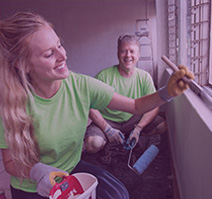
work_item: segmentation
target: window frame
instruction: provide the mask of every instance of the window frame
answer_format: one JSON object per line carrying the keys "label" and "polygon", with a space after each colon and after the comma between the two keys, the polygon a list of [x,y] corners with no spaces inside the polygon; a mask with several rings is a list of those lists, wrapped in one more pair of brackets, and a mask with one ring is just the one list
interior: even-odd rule
{"label": "window frame", "polygon": [[209,55],[209,74],[208,83],[211,88],[212,86],[212,38],[211,40],[212,36],[212,2],[210,8],[211,8],[210,11],[210,40]]}
{"label": "window frame", "polygon": [[210,35],[211,19],[210,21],[211,15],[211,5],[210,0],[198,0],[200,1],[193,0],[189,0],[187,6],[188,4],[188,25],[189,29],[188,36],[188,42],[190,46],[189,51],[189,62],[190,68],[195,75],[195,80],[199,85],[203,86],[207,86],[209,82],[210,50]]}

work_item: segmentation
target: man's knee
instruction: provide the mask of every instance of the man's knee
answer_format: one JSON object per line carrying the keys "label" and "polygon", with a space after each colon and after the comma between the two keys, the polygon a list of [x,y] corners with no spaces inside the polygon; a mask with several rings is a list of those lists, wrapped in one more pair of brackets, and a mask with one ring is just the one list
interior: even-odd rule
{"label": "man's knee", "polygon": [[106,142],[102,137],[98,136],[89,136],[91,137],[87,137],[85,141],[85,143],[86,151],[90,153],[95,153],[102,149],[105,146]]}

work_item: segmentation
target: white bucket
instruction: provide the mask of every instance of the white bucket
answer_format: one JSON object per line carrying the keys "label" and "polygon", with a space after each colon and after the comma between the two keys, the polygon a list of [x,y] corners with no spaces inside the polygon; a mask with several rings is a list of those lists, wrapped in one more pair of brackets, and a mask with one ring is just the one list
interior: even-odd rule
{"label": "white bucket", "polygon": [[96,177],[88,173],[75,173],[64,178],[62,182],[58,183],[51,189],[49,199],[96,199],[96,188],[98,184],[98,181]]}
{"label": "white bucket", "polygon": [[88,173],[74,173],[76,174],[71,174],[76,177],[80,183],[83,189],[84,193],[81,194],[77,196],[73,197],[69,197],[68,199],[96,199],[96,188],[98,184],[98,181],[96,177]]}

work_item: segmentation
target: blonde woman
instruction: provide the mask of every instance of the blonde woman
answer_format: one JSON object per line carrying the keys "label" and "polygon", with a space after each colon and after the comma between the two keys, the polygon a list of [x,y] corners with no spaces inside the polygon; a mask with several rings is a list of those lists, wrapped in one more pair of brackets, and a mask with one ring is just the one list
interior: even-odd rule
{"label": "blonde woman", "polygon": [[6,171],[11,175],[11,189],[13,199],[33,198],[47,198],[52,187],[56,176],[62,177],[71,173],[80,172],[87,172],[96,176],[99,182],[97,189],[97,198],[118,199],[128,199],[129,195],[123,184],[117,179],[107,172],[95,166],[89,164],[80,160],[83,140],[90,108],[101,110],[107,107],[124,111],[136,114],[141,114],[163,104],[169,99],[182,93],[188,86],[180,80],[185,74],[192,79],[192,74],[184,67],[178,72],[173,75],[166,86],[159,91],[145,97],[133,100],[122,96],[114,92],[113,88],[99,81],[87,76],[70,72],[66,64],[66,52],[61,43],[59,38],[53,29],[51,24],[38,15],[26,12],[16,14],[5,20],[0,22],[0,114],[1,118],[0,123],[0,146]]}

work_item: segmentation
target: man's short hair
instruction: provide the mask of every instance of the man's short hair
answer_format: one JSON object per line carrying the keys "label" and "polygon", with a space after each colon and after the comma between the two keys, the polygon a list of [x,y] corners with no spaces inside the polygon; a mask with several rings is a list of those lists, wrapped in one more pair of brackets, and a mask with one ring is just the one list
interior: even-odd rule
{"label": "man's short hair", "polygon": [[135,35],[121,35],[120,37],[119,35],[118,42],[118,51],[119,49],[123,43],[132,42],[134,42],[139,48],[140,50],[140,43],[137,36]]}

